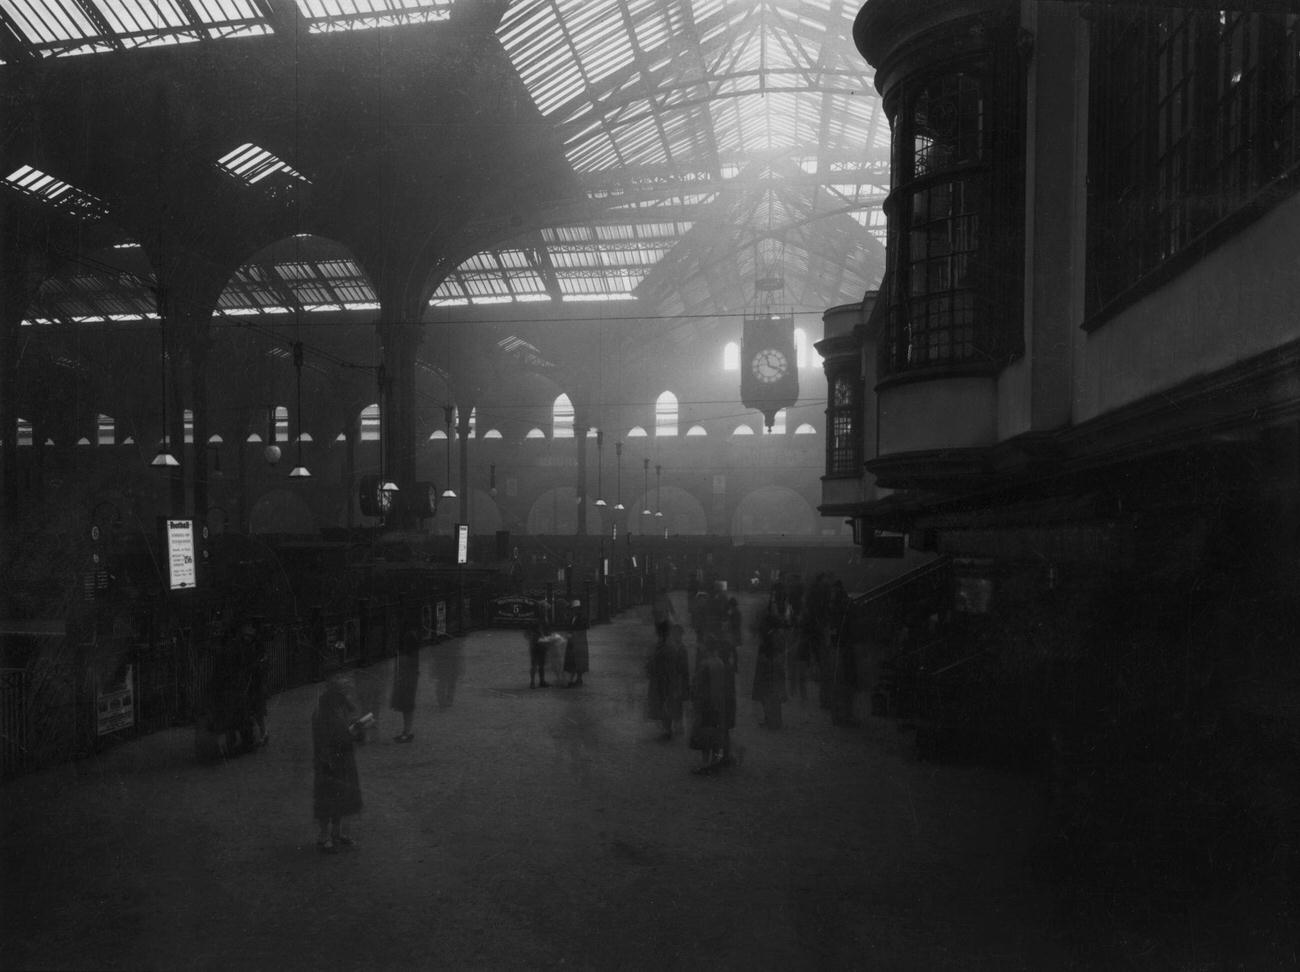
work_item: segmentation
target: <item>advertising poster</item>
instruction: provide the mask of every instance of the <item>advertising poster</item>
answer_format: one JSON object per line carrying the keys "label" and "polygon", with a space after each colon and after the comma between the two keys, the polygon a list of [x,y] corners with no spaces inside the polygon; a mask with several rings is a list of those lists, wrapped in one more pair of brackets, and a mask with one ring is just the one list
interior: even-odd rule
{"label": "advertising poster", "polygon": [[468,563],[468,548],[469,528],[468,524],[456,524],[457,538],[457,564],[462,565]]}
{"label": "advertising poster", "polygon": [[447,632],[447,606],[445,601],[438,601],[436,607],[436,632],[438,636],[446,636]]}
{"label": "advertising poster", "polygon": [[97,691],[97,727],[98,735],[105,735],[134,725],[133,669],[128,666],[124,679],[111,687],[106,691]]}
{"label": "advertising poster", "polygon": [[166,551],[170,590],[193,589],[196,585],[196,568],[193,523],[190,519],[175,520],[169,518],[166,522]]}

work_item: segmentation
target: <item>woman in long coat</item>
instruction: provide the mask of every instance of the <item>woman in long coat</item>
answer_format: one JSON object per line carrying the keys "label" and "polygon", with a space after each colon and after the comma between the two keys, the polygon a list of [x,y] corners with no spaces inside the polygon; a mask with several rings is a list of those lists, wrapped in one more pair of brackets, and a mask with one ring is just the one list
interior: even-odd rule
{"label": "woman in long coat", "polygon": [[312,716],[312,730],[314,759],[313,814],[319,825],[317,846],[322,852],[333,853],[341,846],[351,846],[353,842],[346,832],[344,818],[361,812],[362,802],[354,748],[355,737],[351,717],[354,708],[349,696],[349,683],[346,677],[335,675],[327,682]]}
{"label": "woman in long coat", "polygon": [[703,762],[693,773],[712,773],[733,762],[731,732],[735,725],[735,686],[733,669],[723,661],[720,652],[720,642],[716,639],[706,639],[702,647],[702,657],[696,668],[693,695],[694,723],[692,729],[691,746],[701,751]]}
{"label": "woman in long coat", "polygon": [[660,723],[664,729],[661,740],[672,740],[674,723],[679,723],[683,717],[683,701],[689,697],[690,679],[689,661],[683,638],[682,626],[670,625],[666,639],[658,642],[646,666],[649,683],[647,718]]}
{"label": "woman in long coat", "polygon": [[772,729],[783,727],[781,707],[786,698],[784,662],[783,629],[768,614],[760,621],[758,650],[751,698],[763,705],[764,719],[760,727]]}
{"label": "woman in long coat", "polygon": [[409,614],[404,617],[399,637],[399,645],[394,674],[394,682],[390,702],[391,708],[401,713],[403,721],[402,730],[393,740],[400,743],[412,742],[413,738],[412,727],[418,681],[421,641],[420,620],[418,614]]}
{"label": "woman in long coat", "polygon": [[576,601],[572,605],[575,610],[574,627],[567,640],[563,666],[564,671],[570,676],[566,687],[583,686],[582,676],[589,670],[589,652],[586,617],[582,610],[580,602]]}

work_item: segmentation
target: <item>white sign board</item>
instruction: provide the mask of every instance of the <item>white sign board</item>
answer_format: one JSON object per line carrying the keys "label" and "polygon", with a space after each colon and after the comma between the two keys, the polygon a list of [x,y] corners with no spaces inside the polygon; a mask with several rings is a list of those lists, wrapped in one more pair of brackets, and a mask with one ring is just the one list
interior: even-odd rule
{"label": "white sign board", "polygon": [[196,587],[196,567],[193,523],[190,519],[175,520],[169,518],[166,522],[166,538],[169,585],[171,590],[190,589]]}
{"label": "white sign board", "polygon": [[468,524],[456,524],[457,536],[457,564],[466,564],[468,560],[468,550],[469,528]]}

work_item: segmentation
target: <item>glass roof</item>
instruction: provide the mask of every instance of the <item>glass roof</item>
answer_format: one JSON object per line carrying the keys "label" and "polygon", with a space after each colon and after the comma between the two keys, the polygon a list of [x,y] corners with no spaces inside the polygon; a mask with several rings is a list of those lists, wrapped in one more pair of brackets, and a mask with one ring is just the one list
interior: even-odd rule
{"label": "glass roof", "polygon": [[[850,30],[861,0],[510,0],[496,35],[537,107],[554,127],[583,194],[569,209],[558,206],[542,226],[473,255],[442,279],[430,303],[435,307],[477,304],[633,299],[655,314],[737,309],[753,298],[762,240],[780,241],[786,301],[812,309],[859,298],[883,271],[883,200],[888,191],[888,125],[866,65],[853,47]],[[283,30],[286,8],[258,0],[0,0],[0,23],[37,57],[55,57],[262,34]],[[221,298],[221,311],[235,316],[372,307],[377,300],[362,272],[349,261],[307,260],[249,264],[236,275]],[[455,0],[295,0],[290,8],[313,34],[447,20]],[[307,181],[290,163],[247,141],[215,163],[232,176],[275,196]],[[85,220],[106,215],[100,199],[26,166],[7,177],[7,185]],[[51,319],[69,318],[57,303],[39,313]]]}
{"label": "glass roof", "polygon": [[[847,0],[514,0],[497,33],[539,110],[559,127],[567,160],[584,184],[588,200],[610,214],[671,215],[681,230],[653,260],[655,266],[674,265],[684,277],[698,274],[702,260],[721,277],[752,283],[753,261],[745,255],[759,237],[793,238],[786,270],[792,280],[831,282],[828,294],[805,285],[795,298],[825,305],[857,296],[876,283],[883,264],[884,223],[879,210],[888,189],[889,128],[866,65],[853,47],[850,27],[861,3]],[[697,279],[693,289],[644,285],[649,272],[616,256],[604,263],[588,258],[583,286],[610,294],[629,292],[641,300],[694,309],[696,301],[717,302],[717,290]],[[468,261],[442,285],[435,304],[537,299],[546,275],[535,266],[496,268],[487,281]],[[612,254],[618,245],[600,239],[594,246]],[[845,273],[845,262],[861,261],[861,273]],[[564,290],[547,287],[549,295],[572,299]],[[731,302],[744,301],[743,288],[728,295]]]}
{"label": "glass roof", "polygon": [[273,30],[254,0],[0,0],[0,14],[36,54],[44,57],[99,53],[223,38],[267,34]]}
{"label": "glass roof", "polygon": [[[264,12],[265,3],[258,0],[0,0],[0,16],[32,51],[42,57],[81,55],[275,33],[275,28]],[[357,30],[448,20],[454,0],[296,0],[297,11],[311,33]]]}
{"label": "glass roof", "polygon": [[448,20],[453,0],[297,0],[299,10],[313,33],[365,29]]}

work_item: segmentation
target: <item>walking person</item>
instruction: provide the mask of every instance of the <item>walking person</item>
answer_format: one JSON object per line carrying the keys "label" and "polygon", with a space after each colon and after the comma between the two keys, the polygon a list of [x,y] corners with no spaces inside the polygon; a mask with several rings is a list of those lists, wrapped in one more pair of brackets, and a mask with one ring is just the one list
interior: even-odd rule
{"label": "walking person", "polygon": [[674,727],[683,720],[683,702],[690,697],[690,669],[681,625],[672,625],[666,638],[656,644],[646,665],[649,687],[647,705],[647,717],[663,726],[662,742],[673,739]]}
{"label": "walking person", "polygon": [[414,738],[412,730],[419,670],[420,653],[422,638],[419,612],[415,609],[406,609],[401,615],[398,650],[394,672],[394,681],[390,702],[391,708],[401,714],[403,723],[401,732],[393,738],[396,743],[410,743]]}
{"label": "walking person", "polygon": [[538,618],[536,622],[527,632],[530,668],[529,673],[531,689],[539,686],[543,688],[549,687],[546,678],[547,653],[550,647],[550,634],[548,626],[544,619]]}
{"label": "walking person", "polygon": [[589,651],[587,634],[588,622],[580,601],[574,600],[571,605],[574,611],[573,623],[574,628],[566,642],[563,670],[570,676],[566,687],[577,687],[583,685],[583,674],[589,670]]}
{"label": "walking person", "polygon": [[343,675],[334,675],[327,681],[312,716],[312,733],[314,762],[313,785],[313,814],[318,824],[317,848],[324,853],[336,853],[340,848],[352,846],[354,841],[346,832],[346,818],[362,811],[362,801],[354,745],[361,728],[351,719],[355,708],[351,700],[352,688],[350,679]]}
{"label": "walking person", "polygon": [[692,772],[699,774],[715,773],[733,762],[731,732],[735,725],[735,699],[734,672],[721,658],[718,640],[706,639],[701,650],[701,659],[697,666],[694,683],[691,747],[700,751],[702,764]]}
{"label": "walking person", "polygon": [[652,617],[658,641],[662,643],[667,639],[670,626],[676,622],[676,613],[668,589],[662,585],[656,593],[652,606]]}
{"label": "walking person", "polygon": [[760,728],[779,729],[783,727],[782,704],[786,699],[783,636],[784,630],[770,614],[765,614],[760,622],[758,649],[751,697],[762,704],[764,715]]}
{"label": "walking person", "polygon": [[241,625],[239,635],[239,663],[244,672],[247,688],[248,739],[244,740],[246,748],[266,745],[269,741],[269,733],[266,728],[267,702],[267,673],[269,662],[266,646],[258,637],[256,625],[250,621]]}

